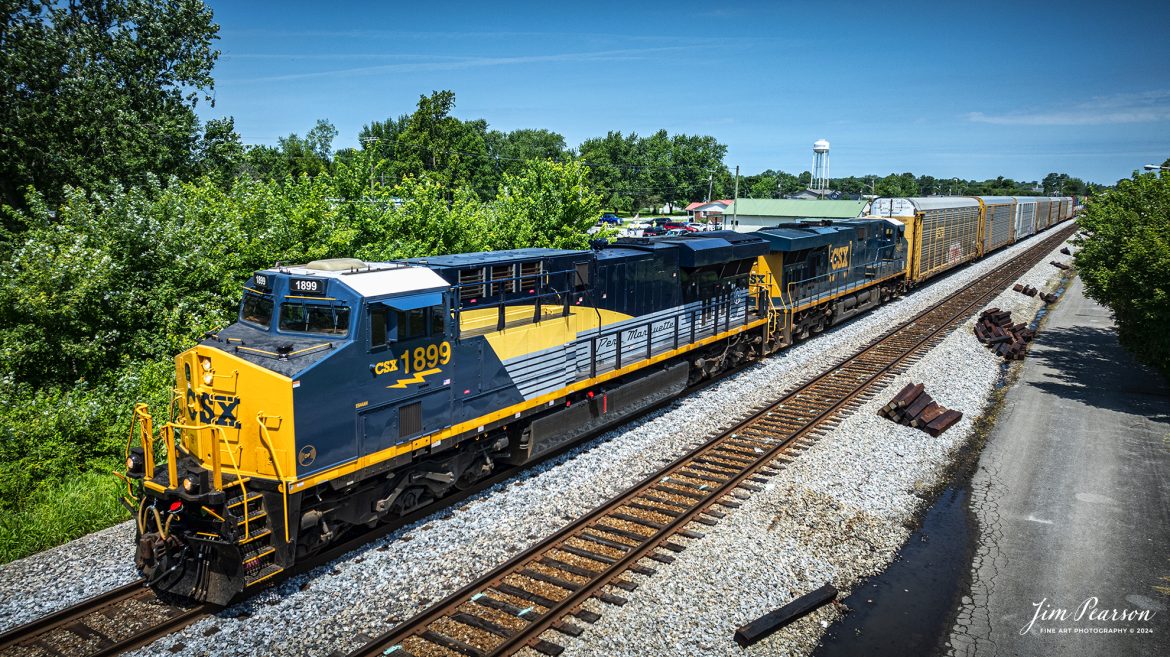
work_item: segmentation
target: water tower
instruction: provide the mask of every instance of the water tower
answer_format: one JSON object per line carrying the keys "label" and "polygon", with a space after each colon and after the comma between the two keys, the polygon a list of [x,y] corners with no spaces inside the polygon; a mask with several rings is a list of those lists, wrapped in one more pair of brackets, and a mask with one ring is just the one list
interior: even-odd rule
{"label": "water tower", "polygon": [[828,140],[820,139],[813,143],[814,159],[812,173],[813,178],[812,183],[812,190],[818,193],[820,197],[824,197],[828,191],[829,169],[829,157],[830,145]]}

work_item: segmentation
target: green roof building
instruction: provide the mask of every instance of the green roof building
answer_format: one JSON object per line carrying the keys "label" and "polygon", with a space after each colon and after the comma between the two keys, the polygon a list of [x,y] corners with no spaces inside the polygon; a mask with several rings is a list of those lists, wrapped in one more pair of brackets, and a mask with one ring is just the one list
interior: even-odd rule
{"label": "green roof building", "polygon": [[801,220],[832,219],[851,219],[862,215],[869,202],[865,200],[808,200],[786,199],[736,199],[723,213],[724,228],[744,232],[753,232],[758,229]]}

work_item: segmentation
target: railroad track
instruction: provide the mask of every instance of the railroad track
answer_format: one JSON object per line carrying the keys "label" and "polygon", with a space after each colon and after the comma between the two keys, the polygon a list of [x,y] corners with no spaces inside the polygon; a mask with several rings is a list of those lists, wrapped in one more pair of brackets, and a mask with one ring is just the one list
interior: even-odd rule
{"label": "railroad track", "polygon": [[0,636],[0,657],[60,656],[77,657],[95,657],[119,654],[147,644],[163,634],[175,631],[192,623],[210,613],[211,607],[204,605],[181,606],[160,601],[150,588],[144,588],[144,580],[138,580],[39,619]]}
{"label": "railroad track", "polygon": [[570,618],[592,624],[599,616],[581,606],[592,597],[613,605],[625,605],[624,592],[636,590],[638,584],[623,576],[628,572],[649,575],[655,571],[648,561],[669,563],[683,547],[673,537],[700,538],[702,525],[712,525],[768,480],[778,469],[877,393],[1076,230],[1072,223],[962,290],[898,326],[817,377],[785,392],[777,402],[752,412],[749,417],[455,593],[351,653],[351,657],[379,655],[398,657],[483,657],[512,654],[526,647],[554,657],[564,648],[541,636],[549,629],[577,637],[585,630]]}

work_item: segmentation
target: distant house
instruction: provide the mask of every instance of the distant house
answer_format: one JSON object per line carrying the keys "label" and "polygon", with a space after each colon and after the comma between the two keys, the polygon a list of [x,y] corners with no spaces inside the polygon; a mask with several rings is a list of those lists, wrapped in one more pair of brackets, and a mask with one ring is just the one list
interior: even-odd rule
{"label": "distant house", "polygon": [[801,200],[810,200],[823,199],[834,200],[851,199],[856,200],[861,195],[853,194],[846,194],[837,190],[828,190],[822,191],[818,190],[806,189],[797,193],[787,196],[786,199]]}
{"label": "distant house", "polygon": [[790,199],[737,199],[723,211],[723,227],[741,232],[753,232],[758,229],[808,219],[851,219],[862,215],[867,210],[868,202],[864,200],[812,200]]}
{"label": "distant house", "polygon": [[718,222],[722,216],[726,208],[734,202],[729,200],[720,200],[691,203],[685,208],[692,221],[700,221],[704,220]]}

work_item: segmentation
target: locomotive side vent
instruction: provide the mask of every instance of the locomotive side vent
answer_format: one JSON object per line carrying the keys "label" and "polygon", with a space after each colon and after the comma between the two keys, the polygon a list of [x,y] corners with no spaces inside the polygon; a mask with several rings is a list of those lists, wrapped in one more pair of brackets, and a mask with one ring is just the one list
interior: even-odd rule
{"label": "locomotive side vent", "polygon": [[416,402],[404,406],[399,409],[399,437],[403,438],[422,432],[421,402]]}

